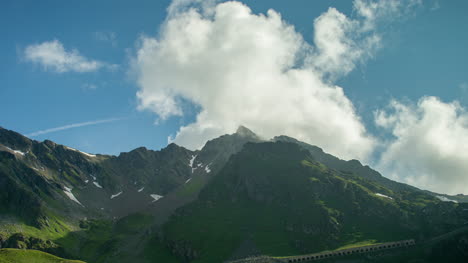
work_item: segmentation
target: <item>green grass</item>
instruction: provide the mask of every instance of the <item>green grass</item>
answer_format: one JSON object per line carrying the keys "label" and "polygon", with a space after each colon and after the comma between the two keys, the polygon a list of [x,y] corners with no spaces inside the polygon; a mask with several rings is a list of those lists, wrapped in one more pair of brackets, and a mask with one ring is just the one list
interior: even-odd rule
{"label": "green grass", "polygon": [[103,220],[90,220],[88,223],[88,228],[80,231],[72,232],[61,238],[56,240],[56,242],[66,248],[67,253],[91,262],[97,262],[99,257],[106,254],[112,247],[109,247],[110,243],[108,242],[112,240],[112,232],[113,224],[111,221]]}
{"label": "green grass", "polygon": [[139,231],[140,231],[145,227],[149,225],[153,222],[153,217],[150,215],[140,213],[136,213],[123,218],[118,221],[115,225],[113,232],[120,235],[125,235],[137,233]]}
{"label": "green grass", "polygon": [[325,165],[319,162],[312,162],[308,160],[304,160],[300,162],[302,163],[301,164],[305,166],[310,167],[317,170],[318,171],[322,173],[328,172],[329,170]]}
{"label": "green grass", "polygon": [[74,227],[57,218],[53,217],[48,219],[48,225],[41,228],[38,228],[25,223],[13,216],[5,220],[0,224],[0,235],[7,236],[17,233],[22,233],[27,236],[48,240],[53,240],[61,238],[67,235],[67,234],[75,229]]}
{"label": "green grass", "polygon": [[352,248],[357,247],[373,245],[380,244],[376,241],[378,240],[366,240],[359,242],[345,245],[340,247],[334,250],[339,250]]}
{"label": "green grass", "polygon": [[10,249],[0,249],[0,263],[84,263],[83,261],[63,259],[47,253],[35,250]]}
{"label": "green grass", "polygon": [[[69,233],[67,236],[56,241],[59,244],[66,248],[66,252],[74,257],[95,263],[104,262],[140,262],[145,259],[157,255],[166,257],[169,254],[165,246],[150,241],[150,236],[146,234],[151,228],[154,218],[150,215],[141,213],[137,213],[122,218],[117,221],[105,220],[89,220],[81,224],[83,229],[79,231]],[[150,248],[148,242],[154,246]]]}
{"label": "green grass", "polygon": [[205,184],[202,178],[194,178],[189,182],[191,183],[184,184],[182,188],[178,190],[178,192],[177,194],[181,196],[190,196],[196,194]]}
{"label": "green grass", "polygon": [[149,240],[149,241],[146,245],[143,252],[143,258],[149,262],[153,262],[174,263],[180,263],[180,260],[170,253],[165,244],[164,244],[156,238],[153,238]]}

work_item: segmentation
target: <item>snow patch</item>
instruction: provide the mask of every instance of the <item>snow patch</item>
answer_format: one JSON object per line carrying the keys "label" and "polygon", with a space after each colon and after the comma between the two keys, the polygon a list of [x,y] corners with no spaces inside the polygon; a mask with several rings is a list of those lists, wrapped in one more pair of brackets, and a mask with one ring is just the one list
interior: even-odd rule
{"label": "snow patch", "polygon": [[137,191],[140,192],[144,190],[144,187],[142,187],[142,188]]}
{"label": "snow patch", "polygon": [[154,200],[151,202],[155,202],[160,199],[164,197],[156,194],[150,194],[150,195]]}
{"label": "snow patch", "polygon": [[198,155],[192,155],[192,157],[189,162],[189,166],[192,167],[195,159],[197,156]]}
{"label": "snow patch", "polygon": [[379,193],[375,193],[376,196],[377,194],[377,196],[386,198],[394,200],[393,199],[393,198],[386,195],[384,195]]}
{"label": "snow patch", "polygon": [[94,185],[99,188],[104,188],[97,182],[93,182]]}
{"label": "snow patch", "polygon": [[198,167],[200,167],[204,164],[200,163],[199,162]]}
{"label": "snow patch", "polygon": [[23,156],[26,154],[24,152],[17,150],[12,149],[6,146],[5,146],[8,150],[12,151],[14,154],[18,154]]}
{"label": "snow patch", "polygon": [[77,199],[73,194],[71,191],[72,189],[65,186],[64,187],[65,190],[63,190],[66,195],[73,201],[84,207]]}
{"label": "snow patch", "polygon": [[66,146],[63,146],[66,148],[70,150],[78,152],[85,155],[89,157],[96,157],[96,155],[87,153],[85,152],[83,152],[79,150]]}
{"label": "snow patch", "polygon": [[116,197],[117,197],[123,193],[123,191],[120,192],[116,194],[112,195],[111,195],[110,199],[112,199]]}
{"label": "snow patch", "polygon": [[90,174],[90,175],[93,179],[93,181],[96,181],[96,177],[94,175]]}
{"label": "snow patch", "polygon": [[191,181],[192,178],[189,178],[189,179],[185,181],[185,184]]}
{"label": "snow patch", "polygon": [[442,196],[435,196],[440,200],[446,202],[451,202],[458,203],[458,201],[450,199],[446,197]]}
{"label": "snow patch", "polygon": [[90,180],[85,180],[85,183],[88,183],[89,181]]}
{"label": "snow patch", "polygon": [[208,164],[207,166],[206,164],[205,169],[206,173],[210,173],[211,171]]}

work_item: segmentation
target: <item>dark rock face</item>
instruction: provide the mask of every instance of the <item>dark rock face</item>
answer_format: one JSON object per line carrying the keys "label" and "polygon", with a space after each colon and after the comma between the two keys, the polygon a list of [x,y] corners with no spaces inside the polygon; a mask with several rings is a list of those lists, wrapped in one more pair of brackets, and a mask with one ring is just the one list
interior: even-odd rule
{"label": "dark rock face", "polygon": [[47,184],[42,178],[34,176],[31,170],[12,159],[7,158],[5,159],[0,159],[0,211],[5,212],[11,212],[25,219],[33,225],[38,226],[40,225],[39,218],[42,216],[41,209],[42,204],[37,194],[49,192]]}
{"label": "dark rock face", "polygon": [[5,247],[5,244],[7,240],[4,236],[0,235],[0,249]]}
{"label": "dark rock face", "polygon": [[[120,217],[143,209],[153,201],[150,194],[165,195],[184,183],[191,175],[191,169],[188,164],[193,152],[173,144],[160,151],[153,151],[142,147],[116,157],[104,155],[92,155],[46,140],[42,142],[33,141],[15,132],[0,128],[0,195],[0,209],[7,210],[39,227],[39,221],[48,222],[40,219],[46,210],[54,210],[63,216],[70,217],[76,220],[89,216]],[[80,203],[76,202],[65,193],[65,189],[71,189],[74,196]],[[49,202],[41,202],[45,197],[58,201],[53,203]],[[121,192],[117,200],[110,197]]]}
{"label": "dark rock face", "polygon": [[0,143],[1,143],[10,148],[18,150],[25,152],[29,149],[30,149],[33,142],[27,138],[16,132],[9,130],[0,127]]}
{"label": "dark rock face", "polygon": [[463,257],[468,258],[468,235],[464,235],[459,238],[457,245],[457,249],[461,254]]}
{"label": "dark rock face", "polygon": [[195,160],[195,164],[200,163],[204,165],[209,165],[209,166],[215,175],[226,163],[231,156],[241,151],[246,143],[256,143],[262,141],[257,135],[248,129],[240,125],[236,133],[229,135],[224,135],[218,138],[208,141],[203,148],[197,155]]}
{"label": "dark rock face", "polygon": [[246,138],[248,138],[252,140],[253,141],[261,141],[261,138],[258,136],[253,132],[249,129],[243,126],[239,126],[235,134],[236,134],[241,137]]}
{"label": "dark rock face", "polygon": [[325,153],[321,148],[302,142],[290,137],[286,136],[278,136],[273,138],[273,141],[279,141],[292,143],[296,144],[310,152],[310,153],[314,160],[321,163],[330,168],[335,170],[358,175],[368,180],[375,181],[392,190],[398,191],[403,190],[410,190],[408,191],[419,190],[417,188],[390,180],[384,177],[378,172],[372,169],[368,166],[364,166],[357,160],[350,160],[348,161],[342,160],[332,155]]}

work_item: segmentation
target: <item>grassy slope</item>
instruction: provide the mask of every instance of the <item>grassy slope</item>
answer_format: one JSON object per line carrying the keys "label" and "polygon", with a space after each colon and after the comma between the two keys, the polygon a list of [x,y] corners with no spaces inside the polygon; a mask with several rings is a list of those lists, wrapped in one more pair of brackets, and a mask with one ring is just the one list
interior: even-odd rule
{"label": "grassy slope", "polygon": [[0,249],[0,263],[84,263],[83,261],[73,260],[68,260],[61,258],[55,256],[44,252],[33,250],[9,249]]}
{"label": "grassy slope", "polygon": [[[81,228],[71,226],[59,220],[49,220],[49,226],[45,227],[39,228],[23,223],[17,218],[13,216],[2,216],[0,227],[0,237],[5,240],[19,232],[26,240],[33,239],[41,239],[32,248],[46,251],[54,254],[58,253],[61,257],[79,259],[94,263],[105,262],[154,262],[154,259],[163,260],[158,262],[178,262],[169,252],[166,246],[157,239],[150,236],[152,225],[154,220],[152,216],[139,213],[128,216],[116,221],[108,220],[91,220],[83,224]],[[19,241],[24,248],[30,247],[25,244],[30,242]],[[47,243],[50,239],[53,243]]]}
{"label": "grassy slope", "polygon": [[55,240],[61,238],[65,236],[72,231],[76,230],[76,227],[74,227],[70,224],[64,222],[56,217],[48,217],[48,226],[44,226],[41,228],[35,227],[37,226],[32,226],[13,216],[3,216],[0,222],[0,235],[7,237],[13,234],[18,233],[22,233],[26,235],[26,236],[38,238],[46,240]]}
{"label": "grassy slope", "polygon": [[155,219],[150,215],[138,213],[123,218],[117,221],[103,220],[89,220],[81,231],[71,232],[66,236],[55,241],[66,248],[66,252],[76,258],[95,263],[114,262],[178,262],[169,252],[166,246],[150,235],[153,232],[152,223]]}

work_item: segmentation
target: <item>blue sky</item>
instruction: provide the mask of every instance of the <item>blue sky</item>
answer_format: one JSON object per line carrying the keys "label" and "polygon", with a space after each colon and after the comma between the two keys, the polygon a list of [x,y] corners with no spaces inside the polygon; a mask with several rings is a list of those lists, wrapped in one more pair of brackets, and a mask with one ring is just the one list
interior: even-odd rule
{"label": "blue sky", "polygon": [[[49,139],[87,152],[115,154],[141,146],[157,150],[167,145],[169,137],[182,145],[199,146],[188,142],[199,133],[198,143],[232,130],[232,125],[245,124],[266,137],[276,133],[286,133],[322,147],[344,158],[359,158],[385,172],[389,177],[417,185],[425,186],[442,182],[440,176],[431,173],[425,165],[437,159],[438,165],[431,170],[445,169],[463,149],[453,146],[454,142],[442,140],[433,147],[448,149],[437,155],[423,156],[417,167],[407,164],[400,166],[398,157],[411,146],[410,141],[426,123],[424,118],[438,105],[450,108],[443,117],[449,127],[458,132],[448,136],[461,141],[468,140],[464,110],[468,107],[468,34],[464,26],[468,24],[468,3],[462,0],[444,1],[428,0],[412,6],[400,6],[398,12],[385,14],[377,9],[373,10],[380,20],[373,21],[372,30],[364,32],[362,28],[348,29],[363,35],[353,41],[353,51],[359,50],[357,57],[348,58],[345,53],[339,61],[351,62],[350,69],[332,68],[333,72],[338,72],[336,78],[321,77],[323,72],[332,74],[324,63],[316,65],[312,75],[320,77],[320,85],[328,87],[340,86],[344,93],[339,104],[349,100],[355,112],[349,118],[349,129],[358,129],[354,134],[337,133],[339,137],[359,137],[354,141],[336,139],[337,144],[351,144],[346,148],[330,145],[330,135],[304,135],[309,130],[319,129],[320,120],[306,129],[295,122],[296,128],[286,129],[266,125],[258,127],[243,115],[238,120],[227,123],[217,120],[233,116],[212,111],[220,106],[207,101],[206,97],[223,102],[214,88],[185,90],[182,86],[163,93],[166,102],[173,98],[178,107],[170,108],[154,102],[154,92],[163,90],[162,83],[181,85],[174,79],[166,78],[158,84],[158,66],[168,68],[156,47],[154,58],[138,56],[139,51],[146,50],[144,40],[172,41],[161,32],[168,30],[163,22],[179,19],[168,17],[169,0],[153,1],[39,1],[7,0],[0,3],[0,59],[0,126],[25,134],[36,140]],[[301,35],[307,44],[315,49],[314,35],[318,30],[313,21],[325,13],[332,19],[338,19],[329,8],[333,7],[341,14],[364,27],[366,20],[355,6],[356,2],[385,4],[392,1],[344,1],[328,0],[314,1],[246,0],[242,2],[252,10],[252,19],[272,9],[281,14],[281,20],[294,28],[294,36]],[[98,62],[99,66],[85,71],[72,66],[57,67],[27,56],[28,47],[36,47],[56,41],[69,54],[74,53],[86,62]],[[468,169],[462,160],[456,160],[454,182],[467,179],[462,176]],[[378,48],[364,47],[370,35],[379,36]],[[408,116],[413,116],[421,126],[405,129]],[[454,191],[453,185],[433,189],[449,192],[468,190],[458,188]],[[186,74],[187,83],[191,83],[190,72],[180,68],[173,74]],[[195,119],[205,108],[209,117],[202,122]],[[213,61],[204,53],[195,59]],[[173,12],[174,18],[187,11],[182,9]],[[426,140],[428,147],[419,151],[428,152],[433,145]],[[354,151],[349,148],[359,148],[362,141],[364,151]],[[206,72],[201,68],[199,74],[213,74],[208,68]],[[214,18],[207,14],[206,19],[216,25]],[[344,124],[338,124],[337,130],[348,129]],[[147,77],[156,83],[142,84]],[[240,105],[225,105],[236,111]],[[320,53],[310,57],[320,61]],[[156,80],[151,79],[151,70],[155,71]],[[145,98],[138,97],[136,92],[143,92]],[[442,127],[430,127],[436,133]],[[424,100],[432,95],[436,100]],[[418,178],[410,174],[425,174]],[[298,120],[312,121],[301,116]],[[335,105],[333,101],[322,105]],[[445,134],[435,134],[436,139]],[[158,65],[151,68],[151,61]],[[258,103],[269,103],[268,99]],[[180,127],[191,127],[184,131]]]}

